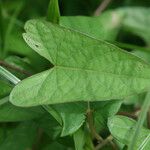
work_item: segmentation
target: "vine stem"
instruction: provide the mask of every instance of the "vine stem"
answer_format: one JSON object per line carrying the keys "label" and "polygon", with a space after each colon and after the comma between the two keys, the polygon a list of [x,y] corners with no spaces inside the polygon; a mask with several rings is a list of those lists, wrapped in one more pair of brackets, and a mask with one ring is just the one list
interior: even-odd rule
{"label": "vine stem", "polygon": [[20,69],[19,68],[9,64],[5,62],[0,60],[0,65],[5,67],[9,69],[12,69],[13,70],[21,73],[28,76],[31,76],[32,74],[24,70]]}
{"label": "vine stem", "polygon": [[102,147],[109,143],[112,147],[114,150],[118,149],[116,147],[116,146],[112,141],[113,137],[111,135],[106,139],[104,140],[97,132],[94,126],[93,117],[93,110],[91,108],[89,100],[87,103],[87,113],[86,111],[87,116],[87,120],[89,127],[90,131],[92,135],[96,140],[100,142],[101,143],[97,145],[101,146],[99,145],[103,146]]}
{"label": "vine stem", "polygon": [[148,92],[145,98],[144,102],[142,106],[141,112],[137,123],[135,128],[135,132],[133,134],[130,145],[129,146],[128,150],[133,150],[137,141],[137,140],[139,136],[140,131],[146,118],[147,113],[150,106],[150,92]]}
{"label": "vine stem", "polygon": [[103,142],[98,144],[95,148],[95,150],[99,150],[100,149],[109,143],[111,143],[111,146],[114,147],[112,148],[116,150],[117,149],[116,145],[112,142],[113,138],[111,134],[110,136],[107,137]]}
{"label": "vine stem", "polygon": [[97,16],[101,14],[103,10],[104,12],[105,9],[109,4],[112,0],[103,0],[103,1],[98,7],[94,13],[94,16]]}
{"label": "vine stem", "polygon": [[87,113],[86,111],[87,116],[87,120],[89,127],[91,133],[93,137],[95,137],[98,141],[103,142],[103,138],[96,132],[93,121],[93,115],[92,114],[93,112],[90,107],[90,103],[88,100],[87,105],[88,103]]}

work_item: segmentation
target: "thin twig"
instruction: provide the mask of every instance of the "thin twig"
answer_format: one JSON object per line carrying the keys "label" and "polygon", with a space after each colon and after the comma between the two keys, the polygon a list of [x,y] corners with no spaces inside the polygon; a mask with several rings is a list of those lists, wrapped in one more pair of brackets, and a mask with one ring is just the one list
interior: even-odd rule
{"label": "thin twig", "polygon": [[138,116],[133,113],[125,112],[119,112],[116,114],[126,116],[135,120],[137,120]]}
{"label": "thin twig", "polygon": [[12,69],[13,70],[21,73],[28,76],[31,76],[32,74],[24,70],[18,68],[5,62],[0,60],[0,66],[7,67],[5,68]]}
{"label": "thin twig", "polygon": [[111,135],[107,137],[103,142],[98,144],[95,148],[95,150],[99,150],[100,149],[106,145],[110,143],[111,143],[111,147],[112,146],[114,150],[118,150],[117,149],[116,145],[112,142],[113,138]]}
{"label": "thin twig", "polygon": [[98,7],[94,13],[94,16],[97,16],[101,14],[102,12],[102,10],[103,12],[112,0],[103,0],[103,1]]}
{"label": "thin twig", "polygon": [[38,130],[37,136],[35,140],[35,141],[32,146],[32,150],[38,150],[39,148],[39,146],[43,137],[43,131],[40,127]]}
{"label": "thin twig", "polygon": [[91,133],[94,138],[96,138],[99,142],[103,142],[103,138],[96,132],[93,122],[92,110],[90,109],[88,109],[87,112],[87,120],[89,127]]}
{"label": "thin twig", "polygon": [[[87,113],[87,120],[89,127],[90,131],[92,135],[99,143],[103,144],[103,141],[105,144],[105,141],[97,132],[94,126],[93,117],[93,110],[91,110],[90,106],[90,102],[88,102],[88,107],[86,115]],[[114,143],[110,140],[109,143],[111,144],[112,148],[116,150],[116,147]]]}

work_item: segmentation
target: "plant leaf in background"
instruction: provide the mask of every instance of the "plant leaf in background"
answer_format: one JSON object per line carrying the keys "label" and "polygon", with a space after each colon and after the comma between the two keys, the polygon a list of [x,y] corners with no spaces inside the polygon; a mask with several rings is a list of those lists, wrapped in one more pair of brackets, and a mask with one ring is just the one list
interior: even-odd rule
{"label": "plant leaf in background", "polygon": [[59,137],[60,137],[61,132],[62,128],[58,122],[50,115],[48,114],[50,113],[45,113],[45,114],[38,118],[36,118],[36,121],[39,127],[40,128],[47,134],[48,134],[51,140],[55,140]]}
{"label": "plant leaf in background", "polygon": [[[72,134],[75,132],[81,127],[85,120],[86,109],[87,105],[86,103],[80,103],[74,102],[76,103],[69,103],[54,105],[46,106],[47,109],[46,109],[59,123],[62,127],[61,137],[62,136],[64,136]],[[53,115],[54,110],[57,115],[58,113],[60,119],[57,119],[57,117]],[[53,110],[53,112],[50,111]]]}
{"label": "plant leaf in background", "polygon": [[[146,128],[150,128],[149,111],[146,116],[149,98],[146,99],[142,108],[140,108],[146,93],[150,87],[150,65],[138,57],[150,62],[150,53],[149,44],[150,40],[149,19],[149,7],[150,2],[146,0],[124,0],[120,2],[117,0],[113,1],[109,0],[110,4],[106,6],[102,5],[108,0],[60,0],[58,5],[58,0],[45,0],[44,4],[41,0],[16,0],[12,1],[6,0],[0,0],[0,66],[0,75],[0,108],[0,150],[77,150],[98,150],[99,145],[101,150],[111,150],[115,147],[120,150],[131,149],[136,142],[135,150],[150,150],[150,130],[143,127],[143,121]],[[129,118],[121,116],[113,116],[118,113],[137,118],[140,112],[140,118],[137,123],[133,120]],[[23,39],[22,35],[24,23],[31,18],[43,18],[40,20],[32,20],[26,23],[25,28],[26,32]],[[109,41],[132,53],[126,52],[115,46],[104,41]],[[100,16],[93,16],[98,9],[103,11],[99,11]],[[99,142],[97,135],[101,137],[103,142]],[[66,16],[60,17],[59,10],[60,9],[61,14]],[[13,90],[9,99],[9,95],[12,89]],[[18,85],[14,88],[13,83]],[[91,16],[80,16],[82,15],[93,15]],[[146,7],[136,7],[140,5]],[[139,56],[137,57],[133,56],[132,54]],[[47,12],[46,6],[49,7]]]}
{"label": "plant leaf in background", "polygon": [[34,141],[37,135],[37,125],[33,122],[25,122],[27,123],[22,123],[17,126],[17,127],[10,129],[8,128],[6,133],[4,137],[3,136],[3,141],[4,142],[0,143],[0,149],[3,150],[24,150],[31,149],[34,143]]}
{"label": "plant leaf in background", "polygon": [[91,104],[92,110],[94,107],[94,113],[95,127],[98,133],[99,132],[103,130],[106,129],[107,125],[107,121],[109,117],[114,116],[119,110],[121,106],[122,102],[121,100],[111,100],[113,101],[105,102],[95,102]]}
{"label": "plant leaf in background", "polygon": [[125,8],[120,8],[119,11],[120,12],[124,13],[124,17],[125,16],[122,23],[123,27],[123,29],[136,35],[143,38],[148,45],[149,45],[150,41],[150,27],[149,29],[150,25],[150,8],[138,7],[129,7]]}
{"label": "plant leaf in background", "polygon": [[60,18],[60,25],[64,26],[65,27],[70,28],[77,31],[84,33],[90,36],[95,38],[100,39],[111,41],[113,41],[115,40],[120,28],[123,17],[122,13],[120,13],[113,11],[107,11],[107,12],[102,14],[101,16],[95,17],[81,16],[63,17]]}
{"label": "plant leaf in background", "polygon": [[128,53],[113,45],[103,41],[94,39],[90,37],[72,30],[68,29],[49,23],[45,21],[36,20],[32,20],[26,23],[25,29],[27,33],[23,34],[26,41],[35,51],[48,60],[52,62],[56,66],[51,69],[35,75],[19,83],[13,90],[10,97],[10,101],[15,105],[20,106],[32,106],[44,104],[52,104],[68,102],[79,101],[99,101],[113,99],[119,99],[132,94],[139,93],[145,91],[149,88],[150,78],[150,69],[149,65],[144,62],[140,59]]}
{"label": "plant leaf in background", "polygon": [[[11,122],[22,121],[29,120],[40,117],[41,116],[46,112],[40,107],[27,108],[23,108],[17,107],[8,102],[3,103],[5,104],[0,105],[0,122]],[[7,101],[10,99],[8,98],[7,98],[8,100]],[[1,98],[0,100],[1,102]]]}
{"label": "plant leaf in background", "polygon": [[74,138],[75,146],[75,150],[83,150],[85,145],[85,141],[86,143],[85,138],[86,140],[85,136],[86,136],[84,131],[80,128],[79,130],[75,132],[73,138]]}
{"label": "plant leaf in background", "polygon": [[[9,96],[8,96],[10,92],[13,87],[8,81],[6,82],[0,80],[0,121],[3,122],[8,122],[23,121],[32,119],[37,118],[43,115],[45,112],[41,107],[23,108],[17,107],[9,103]],[[0,74],[9,79],[12,79],[10,80],[15,82],[13,83],[18,83],[19,81],[19,79],[17,78],[12,74],[8,71],[2,67],[0,67]]]}
{"label": "plant leaf in background", "polygon": [[50,0],[49,7],[48,6],[47,20],[54,23],[58,24],[59,22],[60,15],[58,3],[58,0]]}
{"label": "plant leaf in background", "polygon": [[[15,24],[15,26],[13,30],[12,30],[10,35],[8,35],[7,44],[7,52],[11,54],[11,56],[8,56],[5,58],[7,61],[8,57],[13,57],[12,54],[15,54],[15,58],[17,56],[19,58],[18,56],[20,56],[29,60],[30,64],[30,66],[32,66],[36,72],[40,72],[44,68],[45,69],[47,65],[47,61],[45,60],[31,49],[24,41],[22,36],[23,28],[24,27]],[[39,67],[34,67],[36,65]],[[16,62],[18,60],[17,58]]]}
{"label": "plant leaf in background", "polygon": [[[110,117],[108,121],[108,126],[110,131],[114,138],[121,142],[122,143],[128,146],[130,144],[133,133],[135,129],[136,122],[133,120],[129,118],[122,116],[112,116],[114,117]],[[137,142],[134,148],[134,150],[138,150],[136,149],[143,150],[141,149],[145,150],[149,150],[150,148],[150,130],[143,127],[139,134],[139,136],[137,140]]]}
{"label": "plant leaf in background", "polygon": [[8,95],[12,89],[13,87],[11,84],[7,82],[0,79],[0,99]]}
{"label": "plant leaf in background", "polygon": [[60,115],[62,119],[63,127],[62,131],[61,136],[64,136],[72,134],[76,131],[81,127],[85,120],[86,106],[88,105],[81,103],[75,103],[67,104],[68,103],[64,104],[55,105],[54,108],[57,112],[59,112]]}
{"label": "plant leaf in background", "polygon": [[63,0],[62,3],[64,9],[63,10],[63,15],[67,15],[65,16],[72,15],[93,15],[93,12],[100,3],[103,0],[87,0],[89,1],[85,0]]}

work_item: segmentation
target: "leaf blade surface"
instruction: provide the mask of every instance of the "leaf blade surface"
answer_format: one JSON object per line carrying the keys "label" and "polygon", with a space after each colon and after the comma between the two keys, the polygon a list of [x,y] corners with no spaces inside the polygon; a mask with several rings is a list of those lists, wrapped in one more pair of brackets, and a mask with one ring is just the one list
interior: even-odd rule
{"label": "leaf blade surface", "polygon": [[119,99],[132,94],[139,93],[148,89],[150,84],[150,69],[149,65],[137,57],[134,56],[113,45],[103,41],[95,39],[75,31],[52,24],[45,21],[32,20],[26,23],[25,29],[27,33],[24,34],[24,38],[28,45],[32,48],[38,53],[53,63],[54,67],[51,69],[41,73],[33,76],[23,81],[16,86],[11,94],[10,101],[14,104],[20,106],[31,106],[45,104],[52,104],[68,102],[79,101],[97,101],[115,99]]}

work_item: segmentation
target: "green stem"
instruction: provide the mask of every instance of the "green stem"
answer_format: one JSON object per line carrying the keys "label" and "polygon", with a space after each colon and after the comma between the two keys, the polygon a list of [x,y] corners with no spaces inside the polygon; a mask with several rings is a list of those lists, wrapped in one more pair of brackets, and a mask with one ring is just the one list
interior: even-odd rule
{"label": "green stem", "polygon": [[60,13],[59,9],[58,0],[50,0],[48,8],[47,16],[47,20],[53,23],[59,24]]}
{"label": "green stem", "polygon": [[133,150],[135,147],[135,145],[139,136],[140,131],[146,118],[147,113],[150,105],[150,92],[148,92],[145,99],[143,104],[142,107],[138,122],[137,121],[135,132],[134,131],[133,136],[130,144],[128,150]]}
{"label": "green stem", "polygon": [[93,137],[99,141],[99,142],[103,142],[103,138],[96,132],[94,125],[93,118],[93,114],[91,109],[90,108],[90,103],[88,102],[87,116],[87,120],[89,127],[91,133]]}
{"label": "green stem", "polygon": [[103,0],[98,7],[94,13],[95,16],[98,16],[105,10],[112,0]]}
{"label": "green stem", "polygon": [[0,66],[0,75],[1,75],[10,81],[14,84],[16,85],[19,81],[20,83],[20,79],[19,79],[11,73],[4,68]]}
{"label": "green stem", "polygon": [[103,142],[98,144],[95,148],[95,150],[98,150],[102,148],[106,145],[110,143],[114,146],[112,148],[115,150],[117,149],[116,145],[113,143],[112,142],[113,138],[111,134],[110,136],[107,137]]}

